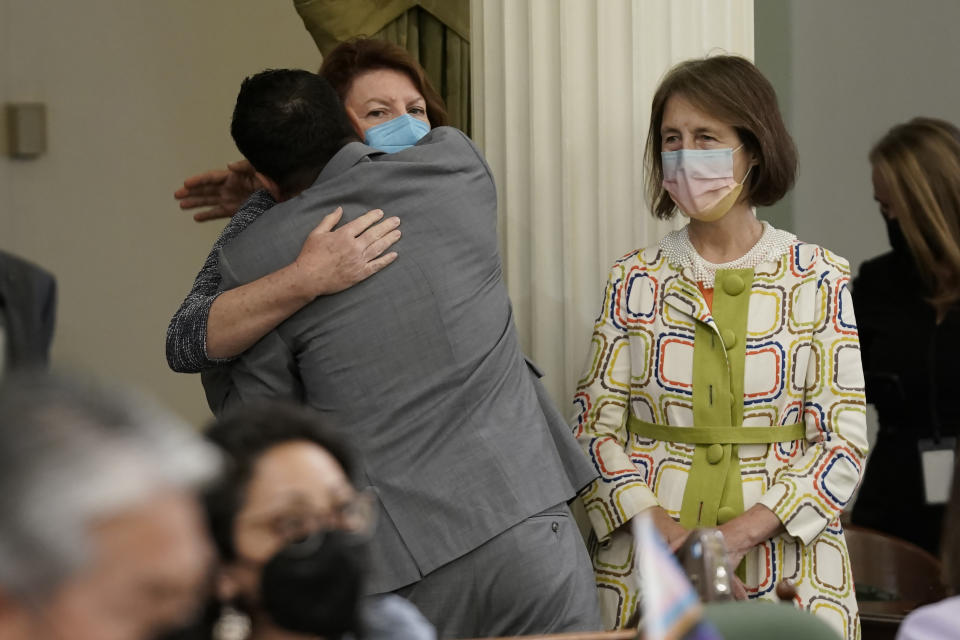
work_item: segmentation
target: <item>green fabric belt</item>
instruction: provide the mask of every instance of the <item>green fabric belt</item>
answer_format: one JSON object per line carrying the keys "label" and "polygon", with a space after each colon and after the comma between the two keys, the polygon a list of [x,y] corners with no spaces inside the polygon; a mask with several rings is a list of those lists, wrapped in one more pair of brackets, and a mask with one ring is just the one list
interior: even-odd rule
{"label": "green fabric belt", "polygon": [[710,427],[683,427],[651,423],[640,420],[631,414],[628,419],[627,427],[630,432],[645,438],[680,443],[697,444],[764,444],[795,441],[805,438],[805,427],[801,422],[785,426],[763,427],[714,426]]}

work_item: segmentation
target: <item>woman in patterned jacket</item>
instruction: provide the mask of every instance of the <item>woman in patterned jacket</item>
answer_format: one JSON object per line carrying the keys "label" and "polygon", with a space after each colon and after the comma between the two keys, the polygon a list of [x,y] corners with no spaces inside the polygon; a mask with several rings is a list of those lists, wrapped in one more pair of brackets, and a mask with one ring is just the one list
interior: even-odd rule
{"label": "woman in patterned jacket", "polygon": [[725,537],[730,565],[737,568],[734,589],[738,597],[775,599],[775,584],[787,578],[797,586],[797,605],[821,617],[847,638],[859,637],[860,627],[850,566],[839,515],[859,482],[867,449],[863,384],[857,330],[848,289],[849,271],[846,260],[757,219],[753,206],[774,204],[791,188],[796,173],[796,150],[781,118],[773,88],[753,64],[739,57],[721,56],[683,62],[668,73],[654,96],[646,153],[648,195],[655,215],[666,220],[680,210],[690,223],[652,246],[621,257],[611,269],[586,368],[575,397],[575,434],[601,474],[582,494],[594,534],[591,549],[605,621],[609,627],[624,626],[638,606],[630,519],[647,511],[666,540],[676,549],[694,527],[718,527]]}

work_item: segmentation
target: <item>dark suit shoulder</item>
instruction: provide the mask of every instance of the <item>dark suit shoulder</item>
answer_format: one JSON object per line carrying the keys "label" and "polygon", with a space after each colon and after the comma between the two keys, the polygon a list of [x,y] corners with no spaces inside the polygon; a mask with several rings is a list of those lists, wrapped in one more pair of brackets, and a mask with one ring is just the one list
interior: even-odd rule
{"label": "dark suit shoulder", "polygon": [[5,308],[6,325],[9,341],[9,362],[11,366],[21,366],[42,364],[46,362],[54,331],[56,311],[56,280],[50,272],[35,264],[6,252],[0,250],[0,300]]}
{"label": "dark suit shoulder", "polygon": [[376,157],[376,161],[387,162],[399,162],[411,160],[443,164],[454,158],[458,158],[469,163],[473,163],[477,161],[483,162],[483,156],[472,140],[461,131],[455,128],[446,126],[432,128],[416,145],[400,152],[392,154],[384,154]]}
{"label": "dark suit shoulder", "polygon": [[[445,126],[433,128],[415,148],[429,148],[433,146],[438,146],[443,149],[450,149],[447,153],[457,157],[461,163],[481,167],[491,183],[494,182],[492,172],[479,148],[475,144],[464,132],[452,127]],[[448,157],[443,159],[449,161]]]}
{"label": "dark suit shoulder", "polygon": [[47,283],[52,284],[55,280],[53,275],[49,271],[38,265],[20,257],[0,249],[0,269],[5,277],[10,278],[24,278],[28,277],[33,279],[39,283]]}
{"label": "dark suit shoulder", "polygon": [[424,136],[417,145],[396,153],[384,154],[358,143],[348,145],[330,162],[312,186],[298,195],[269,209],[236,238],[221,254],[225,287],[235,286],[237,282],[246,282],[284,266],[294,259],[308,233],[339,205],[344,208],[343,222],[348,222],[370,209],[381,208],[391,215],[408,216],[429,215],[439,203],[454,197],[481,205],[468,209],[490,213],[495,222],[496,193],[491,174],[480,153],[465,134],[451,127],[437,127]]}
{"label": "dark suit shoulder", "polygon": [[442,142],[446,142],[462,144],[473,146],[472,142],[466,134],[456,128],[449,126],[440,126],[431,129],[422,140],[427,143],[432,142],[438,143]]}

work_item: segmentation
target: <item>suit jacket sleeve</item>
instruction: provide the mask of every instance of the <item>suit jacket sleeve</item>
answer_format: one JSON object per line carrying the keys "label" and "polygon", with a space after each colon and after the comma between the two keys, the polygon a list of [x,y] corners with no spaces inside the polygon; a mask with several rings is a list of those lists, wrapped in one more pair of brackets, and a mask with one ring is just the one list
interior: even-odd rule
{"label": "suit jacket sleeve", "polygon": [[303,388],[297,370],[295,355],[277,331],[273,331],[262,339],[228,367],[228,387],[223,397],[222,406],[213,410],[218,415],[257,400],[269,398],[289,400],[300,404],[304,399]]}
{"label": "suit jacket sleeve", "polygon": [[491,170],[484,156],[476,146],[475,144],[468,136],[458,129],[454,129],[459,136],[464,140],[478,161],[482,166],[493,187],[495,188],[495,180]]}
{"label": "suit jacket sleeve", "polygon": [[[263,398],[275,398],[303,402],[304,394],[297,367],[296,355],[276,328],[260,340],[237,359],[225,367],[216,383],[225,387],[218,393],[208,394],[214,413],[220,415],[224,412]],[[221,251],[220,264],[225,283],[235,282],[235,275],[227,253]]]}

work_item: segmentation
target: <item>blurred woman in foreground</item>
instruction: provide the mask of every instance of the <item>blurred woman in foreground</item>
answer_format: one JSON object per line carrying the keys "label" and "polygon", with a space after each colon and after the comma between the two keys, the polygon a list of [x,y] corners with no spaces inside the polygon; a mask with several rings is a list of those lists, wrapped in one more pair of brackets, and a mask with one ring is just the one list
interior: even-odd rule
{"label": "blurred woman in foreground", "polygon": [[312,411],[283,404],[262,404],[216,422],[206,436],[224,452],[227,472],[206,492],[205,501],[210,530],[219,557],[211,601],[201,624],[191,631],[167,640],[307,640],[311,638],[342,638],[435,640],[435,631],[411,603],[393,594],[363,597],[363,586],[369,563],[366,542],[374,525],[371,496],[356,490],[351,476],[358,470],[352,453],[337,436],[324,429]]}

